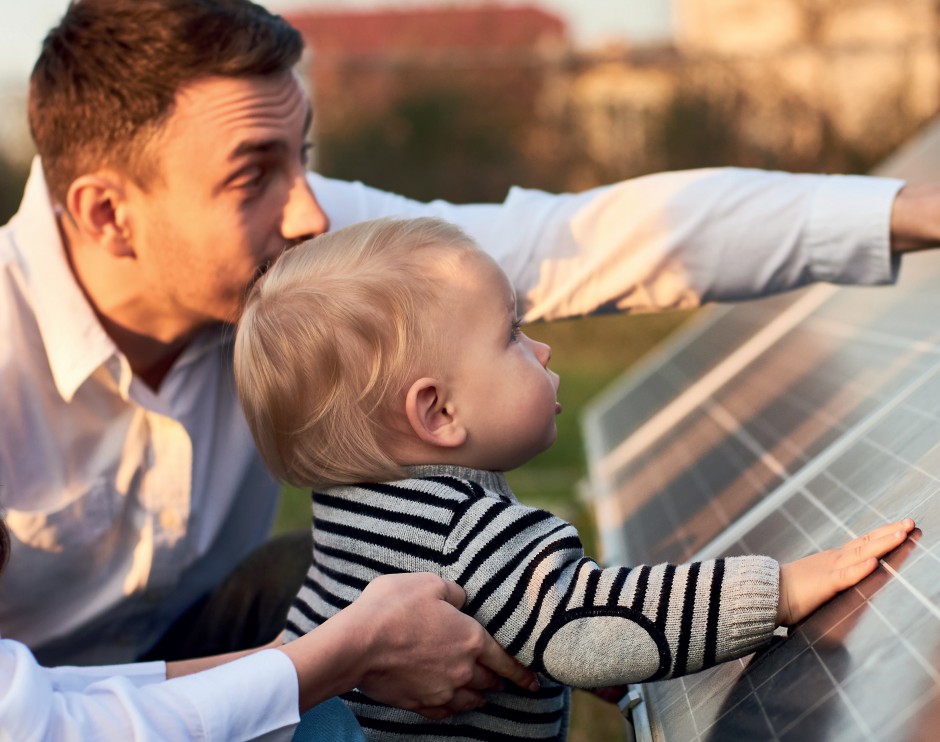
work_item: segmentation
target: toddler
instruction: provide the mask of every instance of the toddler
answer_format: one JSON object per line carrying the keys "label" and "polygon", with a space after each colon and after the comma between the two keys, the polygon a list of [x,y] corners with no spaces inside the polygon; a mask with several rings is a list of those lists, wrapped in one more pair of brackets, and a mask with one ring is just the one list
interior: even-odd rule
{"label": "toddler", "polygon": [[299,637],[351,603],[374,578],[391,572],[434,572],[461,585],[467,594],[466,612],[478,619],[508,652],[542,675],[542,689],[534,693],[511,686],[491,694],[482,708],[438,721],[380,704],[355,691],[344,697],[369,739],[432,740],[565,739],[570,686],[592,688],[679,676],[751,653],[769,640],[776,626],[793,624],[874,570],[879,557],[902,543],[914,524],[909,519],[882,527],[842,547],[783,565],[765,556],[733,557],[689,564],[601,568],[584,554],[576,528],[549,513],[519,504],[500,473],[519,466],[554,443],[559,377],[548,368],[551,350],[522,333],[514,290],[498,266],[456,227],[435,219],[365,222],[312,240],[286,252],[250,291],[235,342],[235,369],[239,393],[256,443],[274,475],[294,485],[313,489],[313,550],[311,567],[288,617],[287,639]]}

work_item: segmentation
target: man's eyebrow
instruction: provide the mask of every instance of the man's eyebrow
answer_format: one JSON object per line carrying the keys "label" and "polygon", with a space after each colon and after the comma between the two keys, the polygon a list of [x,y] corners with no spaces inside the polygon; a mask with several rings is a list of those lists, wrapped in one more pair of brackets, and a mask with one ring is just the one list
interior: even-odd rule
{"label": "man's eyebrow", "polygon": [[[251,139],[240,142],[230,154],[228,159],[231,161],[254,154],[262,154],[274,151],[279,152],[288,151],[288,146],[287,142],[281,139],[274,139],[252,140]],[[308,105],[306,112],[302,133],[305,140],[312,124],[313,109]]]}
{"label": "man's eyebrow", "polygon": [[231,152],[228,159],[232,161],[255,154],[262,154],[274,151],[287,151],[287,144],[283,140],[277,139],[271,139],[267,140],[247,140],[240,142],[236,148]]}

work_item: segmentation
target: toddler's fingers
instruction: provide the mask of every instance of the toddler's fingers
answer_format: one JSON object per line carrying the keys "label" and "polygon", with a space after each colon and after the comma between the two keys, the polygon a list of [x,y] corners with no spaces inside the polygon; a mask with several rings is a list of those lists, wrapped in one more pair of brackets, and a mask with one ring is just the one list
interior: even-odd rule
{"label": "toddler's fingers", "polygon": [[874,557],[870,558],[847,565],[838,571],[838,576],[836,582],[836,587],[837,591],[845,590],[857,584],[875,570],[879,564],[878,559]]}
{"label": "toddler's fingers", "polygon": [[905,541],[908,535],[914,529],[914,523],[910,518],[882,526],[854,540],[846,545],[844,552],[851,555],[856,561],[863,561],[871,557],[880,557],[892,550]]}

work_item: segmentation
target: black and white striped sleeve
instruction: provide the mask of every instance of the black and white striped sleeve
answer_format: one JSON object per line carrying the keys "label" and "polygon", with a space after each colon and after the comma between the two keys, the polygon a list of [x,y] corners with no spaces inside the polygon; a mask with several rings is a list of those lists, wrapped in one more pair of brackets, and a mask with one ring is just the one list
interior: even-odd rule
{"label": "black and white striped sleeve", "polygon": [[690,564],[602,568],[585,556],[576,528],[546,512],[492,498],[470,500],[457,516],[445,547],[443,575],[461,584],[469,596],[464,610],[478,619],[507,650],[525,664],[561,682],[577,687],[595,687],[659,679],[689,673],[750,653],[769,640],[775,627],[779,585],[779,567],[772,558],[755,556],[727,558]]}

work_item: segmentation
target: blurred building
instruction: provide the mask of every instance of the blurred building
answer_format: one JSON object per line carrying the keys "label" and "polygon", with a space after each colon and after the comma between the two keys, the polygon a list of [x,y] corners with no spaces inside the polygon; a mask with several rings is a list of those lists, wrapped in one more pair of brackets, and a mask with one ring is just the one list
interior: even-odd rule
{"label": "blurred building", "polygon": [[288,16],[307,40],[309,50],[305,65],[317,108],[318,130],[329,150],[365,119],[385,116],[388,131],[407,126],[394,112],[403,99],[432,91],[457,90],[479,102],[480,113],[499,111],[487,124],[507,131],[520,158],[511,164],[534,185],[574,188],[666,168],[730,164],[798,170],[865,171],[912,134],[940,108],[940,0],[673,0],[674,38],[651,43],[629,40],[601,49],[573,49],[563,20],[534,6],[465,5],[422,9],[299,13]]}
{"label": "blurred building", "polygon": [[736,164],[795,169],[864,171],[904,141],[940,109],[940,3],[935,0],[674,0],[675,38],[669,51],[631,48],[588,55],[546,94],[547,106],[556,120],[584,147],[585,161],[622,176],[667,167],[715,164]]}
{"label": "blurred building", "polygon": [[303,67],[314,99],[320,134],[347,127],[363,117],[383,114],[403,97],[434,89],[469,87],[477,92],[486,106],[531,107],[542,85],[542,79],[553,61],[568,52],[568,27],[559,17],[533,6],[504,7],[494,3],[477,6],[456,6],[340,12],[300,11],[285,16],[305,37],[308,51]]}

